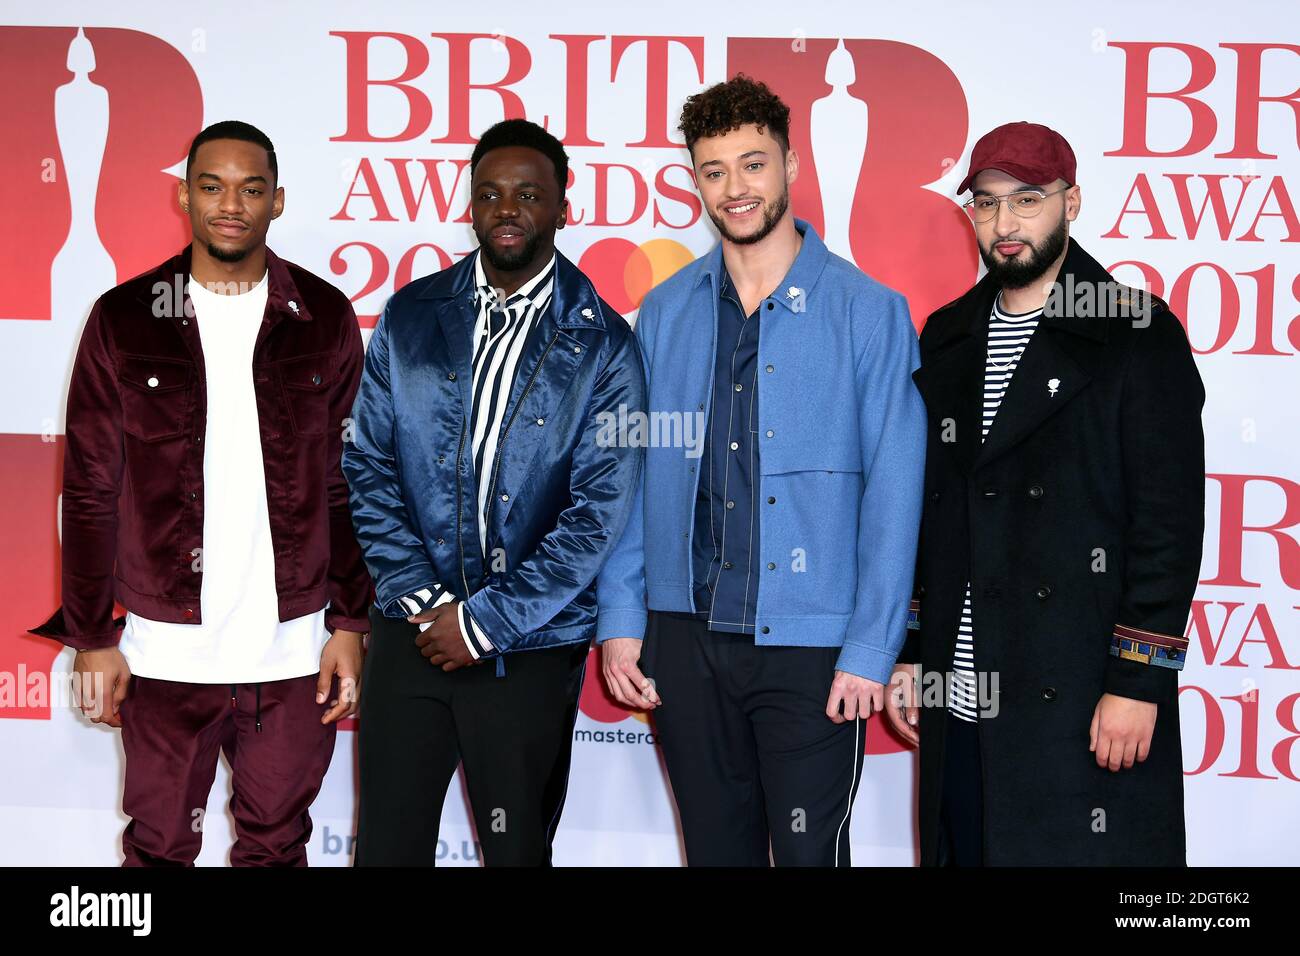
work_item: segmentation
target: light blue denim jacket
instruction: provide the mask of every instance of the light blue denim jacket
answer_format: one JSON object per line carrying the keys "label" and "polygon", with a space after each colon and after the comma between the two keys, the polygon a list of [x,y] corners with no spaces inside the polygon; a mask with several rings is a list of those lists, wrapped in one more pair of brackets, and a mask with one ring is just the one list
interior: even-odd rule
{"label": "light blue denim jacket", "polygon": [[[809,223],[795,219],[804,242],[786,280],[760,306],[761,331],[758,360],[760,569],[755,640],[760,645],[842,647],[836,669],[886,683],[905,637],[921,509],[926,435],[925,407],[910,375],[919,364],[917,338],[905,299],[829,251]],[[631,519],[597,582],[597,639],[644,636],[647,609],[693,613],[692,542],[704,427],[710,413],[722,255],[720,245],[652,290],[641,306],[636,328],[648,374],[646,458]]]}

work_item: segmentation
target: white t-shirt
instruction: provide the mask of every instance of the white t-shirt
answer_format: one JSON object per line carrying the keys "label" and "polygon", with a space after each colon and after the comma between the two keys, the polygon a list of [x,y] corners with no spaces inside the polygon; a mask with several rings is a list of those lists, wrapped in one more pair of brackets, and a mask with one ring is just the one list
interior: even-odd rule
{"label": "white t-shirt", "polygon": [[212,684],[253,683],[299,677],[318,672],[321,652],[329,634],[324,627],[324,609],[281,623],[279,617],[259,423],[252,371],[252,355],[269,294],[265,275],[255,287],[241,295],[218,295],[192,280],[189,285],[206,368],[208,412],[204,440],[204,519],[202,555],[201,624],[163,623],[128,614],[119,646],[133,674],[164,680]]}

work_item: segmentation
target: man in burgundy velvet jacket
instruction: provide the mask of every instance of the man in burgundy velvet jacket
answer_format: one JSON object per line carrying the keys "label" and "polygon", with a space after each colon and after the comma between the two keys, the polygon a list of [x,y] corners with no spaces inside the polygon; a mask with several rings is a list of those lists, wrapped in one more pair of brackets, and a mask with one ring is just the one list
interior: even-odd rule
{"label": "man in burgundy velvet jacket", "polygon": [[[371,583],[351,526],[340,452],[364,357],[352,305],[337,288],[266,249],[266,232],[284,204],[272,142],[252,125],[229,120],[202,131],[191,148],[178,202],[191,221],[193,244],[168,262],[105,293],[95,304],[82,334],[68,394],[62,513],[62,607],[34,632],[73,646],[82,710],[94,721],[121,728],[126,762],[123,809],[131,818],[122,839],[126,865],[191,865],[200,850],[202,823],[220,751],[233,769],[234,865],[304,865],[311,823],[308,813],[333,753],[337,720],[356,712]],[[115,598],[129,613],[114,620]]]}

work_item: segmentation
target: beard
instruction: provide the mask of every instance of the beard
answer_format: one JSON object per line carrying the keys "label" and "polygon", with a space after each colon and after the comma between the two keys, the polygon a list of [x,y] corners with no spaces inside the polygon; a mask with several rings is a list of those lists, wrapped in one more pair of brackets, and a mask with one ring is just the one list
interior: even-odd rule
{"label": "beard", "polygon": [[789,190],[787,185],[773,205],[766,208],[761,226],[752,234],[739,237],[730,231],[725,222],[710,209],[709,215],[722,237],[733,243],[742,245],[755,244],[761,241],[769,235],[787,211],[789,203]]}
{"label": "beard", "polygon": [[208,254],[216,261],[227,263],[236,263],[241,261],[248,255],[249,249],[224,249],[209,241],[207,245]]}
{"label": "beard", "polygon": [[1065,249],[1068,239],[1068,224],[1063,213],[1058,227],[1037,244],[1019,239],[1012,241],[1023,242],[1029,254],[1022,262],[1019,256],[1010,259],[996,258],[993,245],[1004,240],[996,240],[987,250],[981,243],[979,248],[980,254],[989,274],[997,285],[1013,289],[1026,287],[1044,275]]}
{"label": "beard", "polygon": [[489,241],[489,229],[482,233],[478,234],[481,252],[494,269],[504,272],[514,272],[529,264],[535,257],[540,246],[541,237],[536,233],[527,235],[525,242],[517,251],[502,253],[493,248]]}

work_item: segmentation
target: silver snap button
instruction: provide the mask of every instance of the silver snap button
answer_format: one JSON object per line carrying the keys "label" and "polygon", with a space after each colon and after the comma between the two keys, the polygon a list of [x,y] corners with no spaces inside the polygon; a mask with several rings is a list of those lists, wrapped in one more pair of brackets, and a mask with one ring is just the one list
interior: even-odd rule
{"label": "silver snap button", "polygon": [[159,384],[159,378],[151,376],[147,381],[148,386],[151,388],[156,388]]}
{"label": "silver snap button", "polygon": [[537,418],[536,422],[538,426],[544,426],[545,422],[545,418]]}

